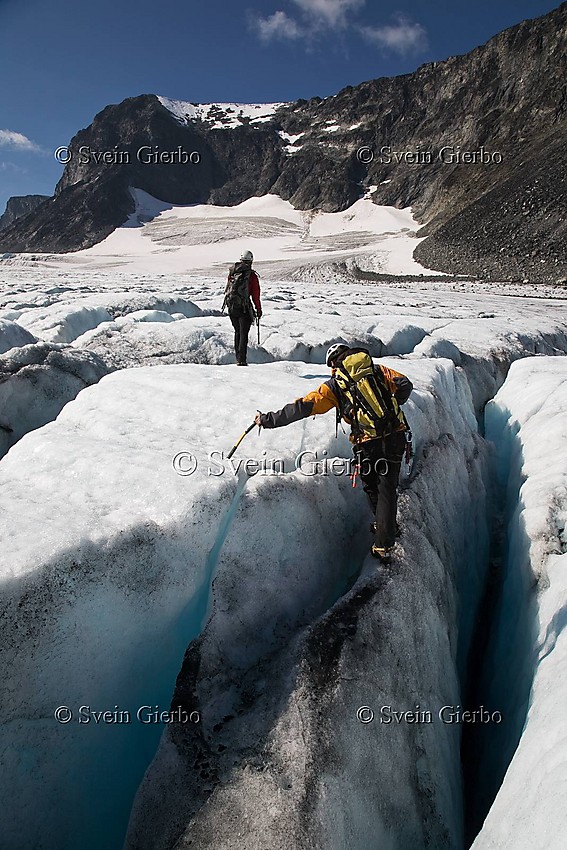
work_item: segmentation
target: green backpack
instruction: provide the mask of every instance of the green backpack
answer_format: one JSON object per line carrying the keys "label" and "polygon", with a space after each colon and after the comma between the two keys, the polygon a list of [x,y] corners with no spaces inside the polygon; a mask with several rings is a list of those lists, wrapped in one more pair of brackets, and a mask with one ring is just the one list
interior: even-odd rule
{"label": "green backpack", "polygon": [[339,408],[337,412],[337,421],[343,416],[350,423],[354,438],[365,436],[371,438],[379,438],[400,429],[400,425],[405,425],[405,418],[395,397],[385,383],[380,369],[375,367],[368,351],[362,348],[354,348],[346,351],[335,362],[335,379],[340,389]]}

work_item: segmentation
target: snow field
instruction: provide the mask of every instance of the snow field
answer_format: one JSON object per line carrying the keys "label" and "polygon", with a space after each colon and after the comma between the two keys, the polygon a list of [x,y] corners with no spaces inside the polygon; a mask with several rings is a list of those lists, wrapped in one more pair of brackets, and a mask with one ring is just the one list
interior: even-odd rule
{"label": "snow field", "polygon": [[[262,282],[264,313],[261,325],[261,345],[257,345],[254,328],[250,335],[250,363],[265,363],[275,360],[293,360],[323,364],[326,348],[337,340],[368,347],[374,356],[408,354],[413,357],[444,356],[466,369],[477,416],[504,380],[510,361],[527,353],[561,353],[567,349],[565,307],[556,301],[551,317],[545,303],[507,298],[492,298],[480,312],[478,300],[468,296],[436,292],[417,298],[388,287],[365,285],[337,286],[332,300],[322,299],[320,286]],[[8,323],[12,335],[18,327],[19,345],[28,341],[21,321],[46,341],[65,338],[77,349],[99,355],[108,369],[188,362],[225,365],[234,362],[232,327],[227,316],[219,316],[224,284],[215,279],[178,284],[179,294],[161,295],[136,278],[132,291],[105,291],[101,274],[87,285],[79,280],[75,286],[54,286],[62,271],[32,296],[15,292],[3,313],[16,319]],[[10,427],[17,436],[48,421],[75,393],[65,387],[56,403],[50,403],[39,418],[25,415],[31,399],[29,386],[20,400],[20,388],[9,363],[3,367],[8,383],[3,394],[7,404],[0,414],[0,424]],[[1,433],[3,452],[18,438]],[[157,279],[148,282],[155,287]],[[41,407],[39,394],[36,407]]]}
{"label": "snow field", "polygon": [[[146,295],[144,299],[127,293],[103,296],[92,293],[89,303],[73,301],[11,311],[18,321],[0,319],[0,459],[23,434],[53,420],[67,402],[73,399],[84,387],[96,382],[111,369],[144,362],[143,344],[134,345],[134,352],[128,351],[132,328],[139,323],[158,325],[201,315],[203,311],[192,302],[175,296]],[[170,343],[170,362],[180,362],[188,340],[182,339],[177,349]],[[157,358],[163,358],[163,340],[154,340]],[[215,360],[214,355],[197,353],[192,359],[208,361]],[[99,347],[104,363],[90,341],[99,337],[104,341]],[[41,341],[24,328],[25,324],[34,328]],[[115,344],[109,352],[109,341]],[[205,339],[214,335],[211,330]],[[103,299],[105,306],[98,304]],[[150,305],[144,309],[141,304]],[[111,313],[116,317],[112,322]]]}
{"label": "snow field", "polygon": [[[139,189],[132,189],[136,205],[135,211],[124,224],[96,246],[64,257],[38,255],[37,260],[65,267],[78,262],[94,270],[128,270],[139,275],[163,273],[177,275],[196,270],[210,274],[234,262],[243,250],[243,241],[255,255],[260,273],[264,263],[268,267],[276,262],[282,277],[289,277],[289,272],[300,266],[312,266],[328,262],[330,251],[334,258],[346,259],[362,253],[376,270],[394,274],[434,274],[413,260],[412,253],[419,242],[414,233],[418,226],[409,209],[377,206],[368,199],[361,199],[344,212],[328,213],[297,210],[274,194],[251,198],[236,206],[224,207],[207,204],[184,206],[165,204]],[[4,262],[12,266],[15,260],[11,257]]]}
{"label": "snow field", "polygon": [[[73,301],[69,303],[58,303],[19,312],[17,323],[27,329],[46,342],[63,343],[71,343],[86,333],[115,318],[121,318],[133,321],[169,321],[172,313],[182,314],[186,317],[200,316],[201,310],[191,302],[174,297],[152,297],[150,305],[137,309],[130,308],[131,296],[126,292],[122,298],[116,296],[102,299],[99,294],[91,296],[90,302]],[[125,301],[126,315],[121,317],[117,316]],[[103,300],[107,303],[98,307],[92,303]],[[166,319],[164,313],[170,317]]]}

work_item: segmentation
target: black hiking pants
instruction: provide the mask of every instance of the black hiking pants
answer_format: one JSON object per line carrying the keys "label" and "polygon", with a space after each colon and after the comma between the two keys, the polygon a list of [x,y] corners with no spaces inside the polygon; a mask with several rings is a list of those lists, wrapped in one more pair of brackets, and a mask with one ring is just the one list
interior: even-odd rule
{"label": "black hiking pants", "polygon": [[248,313],[228,313],[235,331],[234,344],[236,359],[239,364],[247,362],[247,351],[249,331],[252,324],[252,316]]}
{"label": "black hiking pants", "polygon": [[366,441],[356,446],[355,453],[359,467],[359,472],[363,488],[368,496],[375,515],[375,528],[374,545],[386,548],[393,546],[395,541],[397,504],[397,490],[401,466],[406,446],[405,431],[392,433],[383,438]]}

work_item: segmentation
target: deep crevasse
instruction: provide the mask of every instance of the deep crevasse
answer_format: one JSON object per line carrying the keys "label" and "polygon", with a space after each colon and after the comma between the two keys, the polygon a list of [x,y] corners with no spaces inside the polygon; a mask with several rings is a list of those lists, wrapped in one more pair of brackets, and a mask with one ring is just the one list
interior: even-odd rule
{"label": "deep crevasse", "polygon": [[567,519],[567,461],[565,450],[567,435],[567,359],[538,357],[513,363],[505,383],[486,410],[486,436],[495,444],[499,482],[505,493],[507,538],[503,582],[489,645],[483,687],[488,698],[500,706],[507,724],[491,729],[479,741],[488,796],[499,790],[483,827],[473,846],[477,850],[542,847],[559,850],[565,846],[564,789],[567,740],[563,711],[567,700],[567,681],[564,675],[567,652],[567,642],[564,632],[567,621],[567,540],[565,530]]}
{"label": "deep crevasse", "polygon": [[[324,848],[366,850],[372,845],[396,848],[461,848],[462,814],[458,724],[442,724],[437,716],[441,706],[461,704],[459,673],[464,674],[477,604],[483,587],[488,550],[486,518],[484,444],[476,432],[471,395],[464,373],[448,361],[420,361],[403,364],[416,388],[406,411],[416,436],[417,462],[400,498],[400,519],[404,531],[394,569],[385,572],[371,559],[364,561],[358,583],[328,611],[317,611],[314,591],[331,568],[352,573],[351,532],[365,533],[370,514],[362,514],[360,528],[343,528],[345,512],[369,511],[335,480],[256,479],[247,487],[219,559],[212,616],[199,639],[188,648],[172,702],[202,711],[202,724],[169,729],[137,795],[126,846],[130,848],[169,848],[179,841],[181,846],[227,848]],[[413,710],[418,705],[433,715],[432,723],[380,723],[381,706],[391,706],[393,711]],[[263,558],[252,557],[241,544],[254,527],[269,529]],[[314,527],[303,500],[321,505],[330,500]],[[356,711],[365,704],[376,712],[373,724],[361,724]]]}
{"label": "deep crevasse", "polygon": [[[198,632],[208,603],[209,556],[235,493],[236,479],[231,474],[180,479],[170,463],[178,449],[191,448],[203,462],[207,449],[227,448],[227,435],[261,395],[266,405],[275,407],[284,393],[293,398],[317,379],[312,365],[279,363],[254,368],[254,385],[230,367],[171,366],[115,373],[80,394],[54,422],[24,437],[2,462],[1,478],[10,487],[11,501],[6,507],[6,566],[12,575],[3,585],[5,624],[1,670],[13,699],[3,714],[4,798],[9,815],[3,825],[3,845],[60,848],[120,846],[131,799],[162,728],[127,725],[77,725],[77,708],[134,710],[139,703],[167,707],[185,647]],[[261,740],[262,701],[275,686],[273,712],[264,714],[264,740],[278,740],[298,769],[302,761],[306,769],[293,791],[308,798],[308,788],[320,781],[302,756],[300,742],[305,734],[313,754],[332,739],[352,784],[349,809],[342,824],[335,822],[342,781],[318,785],[318,814],[299,810],[311,839],[339,848],[349,834],[364,848],[369,829],[396,840],[397,830],[408,847],[439,840],[438,846],[460,846],[459,730],[454,727],[368,729],[356,720],[357,706],[390,701],[394,708],[411,708],[418,702],[434,711],[438,702],[459,702],[456,623],[459,618],[457,586],[469,582],[471,598],[482,588],[483,548],[486,547],[482,441],[479,441],[466,378],[448,360],[414,361],[406,364],[416,390],[407,411],[416,435],[417,458],[412,481],[401,498],[402,523],[405,524],[400,576],[387,578],[372,563],[361,582],[325,615],[340,583],[362,564],[356,541],[366,534],[370,516],[360,487],[353,491],[347,477],[307,476],[298,473],[249,479],[238,503],[218,563],[214,623],[208,630],[223,649],[205,663],[216,665],[220,691],[213,697],[214,713],[203,699],[195,706],[210,726],[215,711],[228,716],[232,703],[249,703],[256,692],[256,722],[249,708],[244,719],[250,734]],[[246,452],[260,457],[262,449],[289,462],[303,449],[349,454],[345,438],[336,442],[330,416],[262,435],[263,443],[250,437]],[[314,679],[321,673],[325,700],[337,694],[338,704],[328,713],[327,732],[313,718]],[[358,765],[373,749],[382,752],[370,800]],[[396,799],[380,790],[404,751]],[[58,704],[70,705],[76,719],[60,726],[52,716]],[[343,666],[363,679],[335,691]],[[336,647],[336,663],[319,646],[322,634]],[[25,537],[30,515],[42,530],[42,536]],[[59,516],[50,502],[53,480],[58,482]],[[238,749],[233,752],[248,777],[249,751],[244,759]],[[360,800],[373,805],[379,821],[370,820]],[[153,813],[154,842],[162,811]],[[359,639],[344,641],[354,627]],[[316,824],[327,824],[316,839]],[[373,736],[385,733],[379,746]]]}

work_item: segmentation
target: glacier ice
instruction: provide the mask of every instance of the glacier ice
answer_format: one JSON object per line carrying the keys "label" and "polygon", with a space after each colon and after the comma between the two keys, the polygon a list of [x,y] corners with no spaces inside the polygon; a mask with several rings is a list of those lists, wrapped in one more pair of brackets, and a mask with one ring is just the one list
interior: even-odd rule
{"label": "glacier ice", "polygon": [[[430,709],[463,699],[468,653],[487,568],[486,446],[476,429],[484,404],[502,385],[513,359],[566,351],[564,307],[560,301],[509,298],[433,287],[346,284],[338,274],[330,288],[263,277],[262,345],[251,344],[251,369],[233,370],[229,320],[219,315],[223,280],[179,275],[172,296],[158,294],[171,275],[126,270],[113,259],[92,256],[86,269],[70,257],[56,271],[46,264],[43,278],[17,258],[9,262],[17,281],[2,314],[46,337],[63,333],[73,347],[45,341],[8,352],[18,370],[41,368],[43,355],[88,371],[100,355],[105,367],[125,368],[70,396],[62,393],[45,423],[14,445],[0,463],[2,506],[2,668],[6,695],[2,727],[3,843],[93,848],[120,846],[134,793],[157,749],[132,814],[129,841],[164,842],[172,834],[227,848],[240,832],[243,846],[367,848],[369,835],[384,847],[461,847],[462,825],[458,726],[361,724],[355,713],[361,705]],[[409,375],[417,386],[407,407],[417,446],[414,467],[403,479],[400,507],[402,526],[395,573],[365,559],[369,519],[363,493],[344,476],[261,475],[177,476],[171,464],[176,452],[190,449],[207,470],[209,448],[228,449],[258,408],[277,407],[325,379],[322,357],[328,341],[343,337],[371,347],[374,355],[412,353],[384,361]],[[202,723],[161,733],[163,726],[57,724],[52,713],[57,705],[134,708],[141,703],[168,708],[179,669],[175,699],[202,712]],[[327,416],[297,424],[283,431],[249,435],[235,458],[281,456],[289,466],[300,449],[349,456],[348,442]],[[25,426],[34,406],[47,410],[42,380],[21,393],[21,419]],[[552,659],[560,642],[560,609],[549,595],[549,620],[543,639]],[[512,791],[524,785],[511,763]],[[488,843],[498,829],[488,816]],[[518,595],[527,596],[530,572]]]}
{"label": "glacier ice", "polygon": [[506,493],[506,515],[507,555],[502,588],[490,646],[485,688],[492,701],[498,701],[509,722],[503,727],[492,729],[482,742],[487,776],[497,794],[482,829],[473,846],[477,850],[542,847],[559,850],[565,845],[564,785],[566,744],[564,710],[567,688],[564,672],[566,659],[567,549],[565,530],[567,519],[567,361],[563,358],[534,357],[514,363],[504,384],[487,409],[486,434],[496,447],[500,482]]}
{"label": "glacier ice", "polygon": [[65,345],[39,342],[20,346],[0,355],[0,449],[0,458],[25,434],[46,424],[56,418],[62,408],[84,388],[96,382],[109,371],[106,365],[95,353],[77,350]]}

